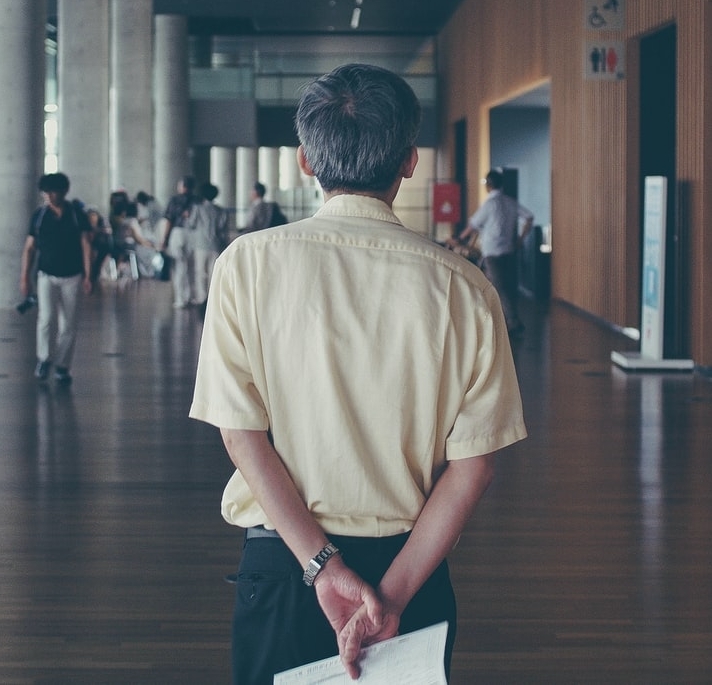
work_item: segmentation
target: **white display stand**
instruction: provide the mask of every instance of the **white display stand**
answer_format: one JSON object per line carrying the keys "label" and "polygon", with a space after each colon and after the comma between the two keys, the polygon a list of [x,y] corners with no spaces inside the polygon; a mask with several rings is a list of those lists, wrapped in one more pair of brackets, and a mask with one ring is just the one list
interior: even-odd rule
{"label": "white display stand", "polygon": [[694,361],[687,359],[667,359],[663,357],[665,272],[665,258],[667,178],[658,176],[647,176],[645,180],[642,292],[641,335],[641,352],[611,352],[611,361],[625,369],[636,370],[663,370],[690,371],[694,370]]}
{"label": "white display stand", "polygon": [[617,365],[626,370],[646,371],[694,371],[694,361],[690,359],[653,359],[645,357],[639,352],[625,352],[613,351],[611,354],[611,360]]}

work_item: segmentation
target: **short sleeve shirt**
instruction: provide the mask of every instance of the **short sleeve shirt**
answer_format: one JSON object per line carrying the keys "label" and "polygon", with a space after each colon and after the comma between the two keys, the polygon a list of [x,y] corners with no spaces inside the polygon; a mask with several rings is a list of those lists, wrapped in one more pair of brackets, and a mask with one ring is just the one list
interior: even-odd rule
{"label": "short sleeve shirt", "polygon": [[193,206],[190,214],[185,223],[185,227],[194,231],[194,249],[199,250],[218,252],[223,248],[224,244],[228,214],[225,210],[212,202],[206,200]]}
{"label": "short sleeve shirt", "polygon": [[80,209],[75,207],[69,202],[64,202],[62,216],[58,217],[47,205],[37,209],[33,214],[30,222],[29,235],[34,238],[38,251],[38,270],[49,275],[59,277],[70,277],[83,273],[82,233],[90,233],[91,228],[85,213]]}
{"label": "short sleeve shirt", "polygon": [[192,207],[198,201],[195,196],[185,193],[180,193],[170,198],[164,216],[170,223],[172,227],[182,227]]}
{"label": "short sleeve shirt", "polygon": [[[238,237],[218,259],[210,289],[190,416],[226,429],[271,430],[275,446],[310,511],[327,533],[377,537],[409,531],[413,526],[447,459],[461,459],[487,454],[525,437],[520,396],[506,329],[496,292],[479,270],[470,263],[404,227],[386,204],[373,198],[343,195],[331,199],[310,219]],[[238,470],[234,473],[223,494],[222,513],[228,522],[244,527],[270,524]]]}
{"label": "short sleeve shirt", "polygon": [[488,195],[485,201],[472,216],[469,222],[479,233],[480,247],[483,257],[498,256],[511,253],[516,250],[519,223],[519,219],[533,219],[533,214],[515,200],[505,194],[500,190],[492,190]]}

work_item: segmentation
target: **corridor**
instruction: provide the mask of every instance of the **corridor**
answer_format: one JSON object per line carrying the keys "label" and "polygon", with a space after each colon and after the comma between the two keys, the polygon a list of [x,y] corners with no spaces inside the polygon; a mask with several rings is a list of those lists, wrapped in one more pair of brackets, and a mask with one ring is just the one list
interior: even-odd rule
{"label": "corridor", "polygon": [[[187,418],[201,328],[197,310],[173,310],[169,283],[145,280],[104,284],[85,300],[71,388],[38,385],[33,377],[35,311],[0,310],[0,405],[0,683],[142,685],[169,684],[213,685],[228,682],[232,587],[223,579],[237,564],[242,535],[221,520],[218,501],[232,470],[216,429]],[[712,381],[698,374],[628,374],[609,363],[611,350],[634,349],[635,344],[560,304],[523,301],[526,332],[514,349],[530,438],[502,452],[495,481],[450,559],[460,616],[452,685],[611,683],[644,685],[710,683],[712,668]]]}

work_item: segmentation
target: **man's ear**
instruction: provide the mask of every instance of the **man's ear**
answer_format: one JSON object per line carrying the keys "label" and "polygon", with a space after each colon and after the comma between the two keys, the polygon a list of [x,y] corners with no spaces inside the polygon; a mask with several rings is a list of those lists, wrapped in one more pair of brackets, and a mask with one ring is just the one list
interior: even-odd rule
{"label": "man's ear", "polygon": [[416,146],[412,146],[406,156],[400,168],[400,175],[404,178],[411,178],[413,175],[418,162],[418,151]]}
{"label": "man's ear", "polygon": [[314,177],[314,173],[309,163],[306,158],[302,144],[297,149],[297,159],[298,165],[301,171],[306,175],[310,177]]}

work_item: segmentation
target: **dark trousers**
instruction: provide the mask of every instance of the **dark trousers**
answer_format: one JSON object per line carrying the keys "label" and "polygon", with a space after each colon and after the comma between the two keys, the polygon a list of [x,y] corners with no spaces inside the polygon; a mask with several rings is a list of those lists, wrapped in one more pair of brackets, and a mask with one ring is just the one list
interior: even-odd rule
{"label": "dark trousers", "polygon": [[[271,685],[275,673],[338,654],[336,636],[318,604],[314,588],[307,588],[302,581],[303,570],[281,538],[246,538],[238,573],[232,638],[233,680],[234,685]],[[445,659],[445,667],[448,678],[456,627],[455,598],[445,560],[411,601],[402,615],[399,632],[403,634],[446,620],[449,625]],[[383,538],[364,538],[329,536],[333,543],[341,550],[345,563],[375,588],[407,538],[407,534]]]}
{"label": "dark trousers", "polygon": [[483,258],[483,270],[488,279],[492,282],[499,295],[508,330],[513,331],[518,329],[521,325],[518,313],[518,265],[516,252],[502,255]]}

